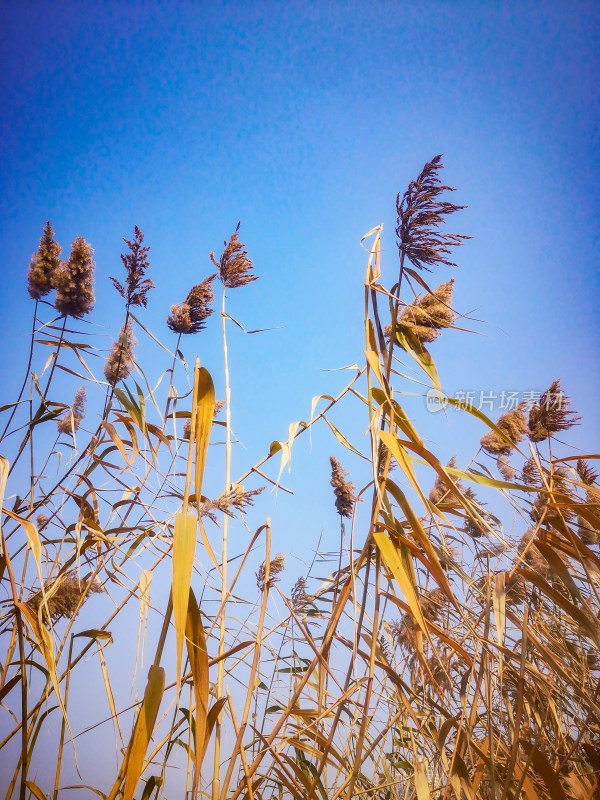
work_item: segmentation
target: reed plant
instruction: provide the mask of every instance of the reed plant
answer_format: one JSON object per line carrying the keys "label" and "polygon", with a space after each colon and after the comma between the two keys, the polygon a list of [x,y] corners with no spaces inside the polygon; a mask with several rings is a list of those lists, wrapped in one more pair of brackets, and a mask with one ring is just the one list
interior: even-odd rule
{"label": "reed plant", "polygon": [[[427,276],[453,267],[453,252],[469,237],[444,231],[442,225],[462,208],[446,199],[452,188],[441,183],[442,157],[435,156],[397,199],[398,270],[381,264],[382,225],[369,231],[364,289],[364,354],[336,395],[314,397],[309,419],[291,423],[288,438],[271,442],[251,469],[236,474],[227,333],[227,293],[258,278],[237,227],[220,256],[207,257],[208,273],[171,309],[164,334],[147,329],[142,316],[152,290],[150,250],[137,226],[122,258],[126,278],[111,280],[124,302],[122,325],[116,341],[104,352],[92,345],[80,320],[93,309],[94,252],[81,236],[65,263],[49,222],[29,268],[27,288],[34,304],[30,355],[18,399],[2,408],[0,607],[1,788],[6,798],[104,797],[109,798],[209,797],[213,800],[300,798],[559,800],[591,800],[600,794],[600,492],[595,454],[578,454],[563,440],[578,420],[558,379],[530,407],[520,404],[493,421],[470,404],[445,397],[445,403],[474,418],[482,430],[469,464],[442,463],[401,402],[415,394],[444,397],[429,345],[459,326],[452,301],[455,278]],[[290,459],[295,440],[309,431],[331,438],[331,502],[340,517],[339,545],[330,575],[316,579],[318,557],[287,593],[281,589],[286,563],[280,531],[273,529],[267,507]],[[197,357],[192,371],[180,351],[181,336],[201,334],[213,312],[215,279],[221,283],[224,402],[216,399],[214,379]],[[145,336],[167,360],[159,380],[136,359],[135,342]],[[361,444],[334,424],[335,411],[345,406],[368,427]],[[70,697],[83,685],[106,704],[74,705]],[[39,363],[50,375],[43,388],[34,367]],[[214,476],[223,450],[224,479]],[[90,766],[90,758],[103,767],[101,780]],[[233,525],[246,535],[230,539]]]}

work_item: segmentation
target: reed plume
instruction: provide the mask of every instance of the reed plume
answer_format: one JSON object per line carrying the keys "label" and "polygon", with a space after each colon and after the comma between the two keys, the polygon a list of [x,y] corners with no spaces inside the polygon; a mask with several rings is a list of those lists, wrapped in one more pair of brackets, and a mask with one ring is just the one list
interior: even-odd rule
{"label": "reed plume", "polygon": [[280,580],[279,575],[285,568],[285,555],[282,553],[278,553],[269,563],[269,576],[267,581],[266,578],[266,562],[263,562],[260,566],[256,574],[257,586],[261,592],[265,590],[265,588],[271,588],[274,584]]}
{"label": "reed plume", "polygon": [[59,433],[70,433],[78,430],[85,415],[85,411],[86,391],[84,387],[80,387],[76,392],[73,403],[65,415],[57,420],[57,428]]}
{"label": "reed plume", "polygon": [[[80,579],[75,572],[69,572],[53,581],[45,583],[45,594],[50,595],[47,599],[47,611],[42,592],[38,591],[27,600],[27,604],[37,617],[40,606],[42,607],[42,615],[47,625],[50,621],[54,623],[63,618],[71,619],[84,598],[92,594],[104,592],[104,588],[95,581],[88,587],[87,579]],[[49,611],[50,620],[48,618]]]}
{"label": "reed plume", "polygon": [[119,339],[113,344],[104,366],[104,374],[107,381],[113,387],[120,381],[126,379],[130,374],[133,368],[133,348],[137,342],[133,332],[133,325],[130,319],[121,328]]}
{"label": "reed plume", "polygon": [[215,259],[214,250],[209,255],[212,262],[218,270],[218,277],[226,288],[237,288],[255,280],[260,276],[250,274],[253,264],[248,255],[244,244],[239,242],[239,234],[240,224],[239,221],[236,230],[228,242],[224,242],[225,248],[219,260]]}
{"label": "reed plume", "polygon": [[73,242],[71,253],[68,262],[63,262],[60,267],[53,272],[53,284],[56,289],[55,307],[60,314],[71,316],[78,319],[93,310],[95,300],[93,287],[95,263],[93,259],[93,250],[83,237],[79,237]]}
{"label": "reed plume", "polygon": [[539,442],[547,439],[556,433],[570,428],[582,419],[573,412],[567,410],[571,404],[569,398],[565,395],[560,386],[560,379],[556,379],[551,385],[541,396],[539,402],[533,405],[529,414],[529,437],[532,442]]}
{"label": "reed plume", "polygon": [[[406,306],[398,319],[398,323],[410,329],[422,344],[433,342],[441,333],[441,329],[452,326],[456,316],[450,306],[454,285],[454,279],[451,280],[438,286],[432,293],[428,293],[421,298],[417,298],[413,304]],[[392,325],[386,325],[384,331],[386,338],[391,337]]]}
{"label": "reed plume", "polygon": [[527,425],[527,421],[524,413],[525,403],[521,403],[519,406],[501,415],[496,424],[496,425],[507,437],[513,444],[511,445],[494,431],[490,431],[483,436],[480,440],[480,444],[484,450],[493,455],[505,456],[511,453],[514,446],[522,440],[528,429]]}
{"label": "reed plume", "polygon": [[334,457],[330,457],[331,471],[332,469],[331,485],[334,489],[334,493],[336,498],[335,503],[336,508],[341,517],[348,518],[352,517],[352,512],[356,498],[354,494],[355,488],[354,484],[344,478],[345,475],[349,475],[348,471],[343,469],[339,461]]}
{"label": "reed plume", "polygon": [[[429,493],[429,500],[436,505],[442,502],[455,506],[459,505],[454,495],[449,487],[447,480],[443,478],[437,473],[434,484]],[[447,462],[447,467],[456,468],[456,456],[454,456]],[[455,485],[459,488],[461,488],[459,480],[455,480]]]}
{"label": "reed plume", "polygon": [[147,257],[150,247],[143,245],[144,235],[137,225],[134,228],[134,237],[132,241],[123,238],[131,252],[120,256],[126,271],[126,283],[124,287],[115,277],[109,277],[120,295],[125,299],[127,312],[131,306],[147,307],[147,295],[151,288],[155,288],[153,281],[144,277],[146,271],[150,266]]}
{"label": "reed plume", "polygon": [[212,304],[214,300],[214,295],[212,283],[217,274],[213,274],[201,283],[192,288],[183,303],[171,306],[171,313],[167,319],[167,325],[174,332],[180,334],[189,334],[196,333],[203,329],[208,318],[214,311]]}
{"label": "reed plume", "polygon": [[426,163],[418,178],[410,183],[401,200],[398,193],[396,205],[397,215],[396,233],[398,238],[398,246],[401,257],[405,256],[417,269],[424,269],[428,271],[437,264],[456,265],[446,257],[451,253],[451,248],[460,245],[468,236],[456,234],[444,234],[439,231],[439,226],[446,221],[444,217],[466,207],[436,199],[445,191],[454,191],[453,187],[442,185],[437,172],[442,169],[441,155],[436,155],[431,162]]}
{"label": "reed plume", "polygon": [[199,509],[200,517],[208,517],[213,523],[217,524],[217,512],[221,512],[232,518],[235,514],[235,509],[243,512],[249,507],[253,505],[257,496],[263,492],[265,487],[260,487],[257,489],[245,491],[242,486],[234,486],[229,493],[222,495],[214,500],[208,500],[201,504]]}
{"label": "reed plume", "polygon": [[301,575],[292,588],[290,597],[292,605],[295,611],[302,611],[310,604],[312,599],[306,592],[306,587],[307,581],[305,577]]}
{"label": "reed plume", "polygon": [[509,482],[513,481],[518,475],[518,470],[513,466],[505,455],[500,455],[497,461],[498,470],[504,479]]}
{"label": "reed plume", "polygon": [[53,276],[62,263],[59,258],[62,248],[54,239],[54,233],[49,221],[45,224],[38,251],[31,257],[27,278],[27,287],[29,294],[32,299],[38,300],[50,293],[53,287]]}

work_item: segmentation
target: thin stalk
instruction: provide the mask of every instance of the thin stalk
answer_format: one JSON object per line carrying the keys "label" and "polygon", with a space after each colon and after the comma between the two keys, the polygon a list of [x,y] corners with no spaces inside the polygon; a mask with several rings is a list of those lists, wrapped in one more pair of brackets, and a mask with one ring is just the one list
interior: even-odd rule
{"label": "thin stalk", "polygon": [[27,366],[23,383],[16,402],[13,408],[9,418],[0,437],[0,441],[2,441],[9,428],[28,381],[32,360],[34,345],[35,330],[37,319],[37,310],[39,301],[36,300],[35,304],[30,341],[30,346]]}
{"label": "thin stalk", "polygon": [[[59,781],[61,768],[66,725],[64,714],[62,719],[57,761],[53,799],[58,800]],[[67,708],[69,687],[71,672],[71,664],[74,636],[71,635],[68,658],[67,673],[65,685],[64,703],[65,713]]]}
{"label": "thin stalk", "polygon": [[[237,734],[233,751],[230,757],[228,769],[223,783],[220,800],[225,800],[238,753],[243,750],[242,741],[246,729],[253,693],[254,695],[255,682],[261,650],[264,622],[269,592],[270,566],[270,549],[271,539],[270,522],[268,518],[266,522],[265,563],[264,588],[256,637],[253,660],[240,728]],[[248,785],[249,778],[245,777]]]}
{"label": "thin stalk", "polygon": [[173,387],[174,377],[174,372],[181,339],[182,334],[179,333],[176,345],[172,364],[170,370],[170,379],[167,396],[167,401],[166,405],[164,418],[162,428],[161,426],[161,431],[164,432],[169,411],[171,398],[171,391]]}
{"label": "thin stalk", "polygon": [[[25,800],[26,794],[26,785],[28,762],[28,741],[27,720],[28,716],[27,705],[27,681],[25,659],[25,642],[23,632],[23,627],[21,611],[15,606],[15,612],[19,645],[21,678],[21,774],[19,800]],[[0,529],[2,544],[6,567],[8,571],[13,597],[13,602],[17,603],[18,597],[14,575],[4,536]]]}
{"label": "thin stalk", "polygon": [[[230,389],[227,348],[225,306],[226,302],[225,285],[223,285],[222,306],[222,326],[226,413],[226,447],[225,496],[229,495],[231,487],[231,414]],[[224,651],[227,591],[227,560],[228,524],[229,516],[225,511],[223,515],[222,540],[221,594],[221,611],[218,654],[222,655]],[[212,800],[218,800],[220,792],[219,767],[220,762],[221,720],[220,715],[215,726],[214,765],[214,770],[212,786]],[[223,695],[224,670],[224,661],[219,661],[216,692],[217,699]]]}
{"label": "thin stalk", "polygon": [[[56,355],[54,359],[48,380],[42,396],[42,405],[46,407],[46,400],[58,359],[59,359],[61,346],[64,338],[67,316],[64,315],[62,327],[58,343]],[[33,417],[32,410],[32,405],[33,381],[31,381],[31,386],[30,391],[31,395],[30,400],[30,421],[29,426],[18,452],[9,470],[9,475],[12,473],[22,454],[26,445],[32,438],[32,421]],[[33,339],[32,346],[33,348]]]}

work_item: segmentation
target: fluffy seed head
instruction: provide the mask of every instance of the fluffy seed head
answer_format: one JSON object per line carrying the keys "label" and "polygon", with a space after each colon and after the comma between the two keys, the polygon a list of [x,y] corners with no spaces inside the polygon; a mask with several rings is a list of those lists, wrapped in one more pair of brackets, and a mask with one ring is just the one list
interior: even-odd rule
{"label": "fluffy seed head", "polygon": [[93,287],[95,263],[93,259],[93,250],[83,237],[79,237],[73,242],[71,253],[68,262],[62,262],[60,268],[54,271],[52,277],[53,285],[56,290],[55,306],[58,312],[78,319],[82,317],[93,309],[95,300]]}
{"label": "fluffy seed head", "polygon": [[551,385],[541,396],[539,402],[531,407],[529,417],[529,439],[534,442],[539,442],[547,439],[556,433],[571,428],[581,417],[577,416],[572,412],[567,410],[571,403],[569,399],[562,391],[560,384],[560,379],[556,379]]}
{"label": "fluffy seed head", "polygon": [[[422,344],[433,342],[440,334],[442,329],[450,326],[454,323],[456,316],[450,306],[454,285],[454,279],[438,286],[433,292],[416,299],[414,303],[405,307],[397,322],[412,331]],[[388,339],[391,335],[392,325],[385,325],[384,334]]]}
{"label": "fluffy seed head", "polygon": [[[526,404],[522,403],[518,407],[511,410],[500,416],[496,424],[499,429],[504,433],[511,442],[515,445],[523,439],[524,435],[527,431],[527,421],[523,410]],[[507,456],[514,448],[494,431],[489,431],[480,440],[480,444],[489,454]]]}
{"label": "fluffy seed head", "polygon": [[302,576],[298,578],[291,591],[291,597],[292,605],[295,611],[303,611],[311,602],[311,598],[306,592],[306,585],[307,581],[305,577]]}
{"label": "fluffy seed head", "polygon": [[281,579],[277,576],[285,569],[285,555],[279,552],[269,563],[269,576],[267,581],[266,570],[266,562],[263,562],[260,566],[258,572],[256,573],[257,585],[260,591],[264,591],[266,587],[269,588]]}
{"label": "fluffy seed head", "polygon": [[511,465],[507,457],[501,454],[497,461],[498,470],[504,479],[509,482],[513,481],[517,477],[518,471],[515,467]]}
{"label": "fluffy seed head", "polygon": [[341,517],[346,518],[351,518],[356,497],[354,494],[355,486],[343,477],[350,473],[343,469],[339,461],[334,457],[330,457],[330,461],[332,473],[331,484],[334,489],[334,493],[336,498],[335,503],[336,508]]}
{"label": "fluffy seed head", "polygon": [[213,523],[217,524],[217,512],[221,512],[231,517],[235,516],[235,509],[243,513],[248,507],[252,506],[257,496],[262,493],[265,487],[260,487],[257,489],[245,491],[242,486],[234,486],[228,494],[224,494],[214,500],[209,500],[201,504],[199,510],[200,516],[209,518]]}
{"label": "fluffy seed head", "polygon": [[585,459],[578,459],[577,464],[577,474],[582,482],[589,486],[593,486],[598,480],[598,474]]}
{"label": "fluffy seed head", "polygon": [[[455,507],[459,505],[455,496],[449,487],[447,482],[436,473],[435,482],[429,494],[429,500],[436,505],[442,503]],[[451,468],[456,468],[456,456],[453,456],[446,465]],[[455,485],[461,488],[459,481],[455,479]]]}
{"label": "fluffy seed head", "polygon": [[29,267],[27,278],[27,288],[31,298],[37,300],[49,293],[53,287],[53,275],[59,268],[61,263],[59,258],[62,248],[54,239],[54,233],[49,221],[45,225],[37,253],[33,254]]}
{"label": "fluffy seed head", "polygon": [[167,319],[167,326],[176,333],[183,334],[197,333],[205,327],[206,319],[215,311],[211,306],[214,299],[212,283],[217,274],[213,274],[200,284],[192,287],[184,303],[171,306],[171,313]]}
{"label": "fluffy seed head", "polygon": [[238,223],[235,233],[230,237],[229,242],[224,242],[225,246],[223,253],[217,262],[214,252],[209,253],[210,258],[213,264],[217,267],[219,278],[226,288],[237,288],[257,279],[258,276],[249,274],[254,266],[245,249],[245,245],[239,242],[239,235],[240,223]]}
{"label": "fluffy seed head", "polygon": [[455,191],[452,187],[441,185],[437,172],[442,169],[441,155],[437,155],[431,162],[426,163],[418,178],[410,183],[401,200],[397,196],[397,225],[396,230],[400,255],[406,257],[418,269],[428,270],[437,264],[455,265],[447,257],[451,252],[451,248],[457,246],[470,237],[454,234],[444,234],[439,231],[440,225],[445,222],[444,217],[465,207],[438,200],[439,195],[445,191]]}
{"label": "fluffy seed head", "polygon": [[[45,593],[52,595],[47,598],[48,609],[52,622],[56,622],[62,618],[71,619],[81,602],[86,596],[104,591],[101,585],[94,581],[87,589],[88,580],[79,578],[75,572],[69,572],[53,581],[45,583]],[[48,615],[41,590],[27,600],[27,604],[36,617],[40,606],[42,607],[42,615],[46,623],[49,624]]]}
{"label": "fluffy seed head", "polygon": [[118,341],[114,342],[104,366],[104,374],[107,381],[111,386],[115,386],[118,382],[127,378],[133,369],[133,348],[137,342],[133,333],[133,325],[131,320],[128,320],[126,325],[122,325]]}
{"label": "fluffy seed head", "polygon": [[70,433],[74,430],[77,431],[85,415],[85,411],[86,391],[84,387],[80,387],[77,391],[74,398],[73,404],[64,416],[57,420],[57,426],[59,433]]}

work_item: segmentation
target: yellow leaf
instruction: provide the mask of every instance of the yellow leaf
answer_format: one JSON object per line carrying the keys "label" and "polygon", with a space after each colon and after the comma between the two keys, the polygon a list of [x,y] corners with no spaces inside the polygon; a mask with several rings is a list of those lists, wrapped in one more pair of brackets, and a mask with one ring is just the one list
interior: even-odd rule
{"label": "yellow leaf", "polygon": [[173,548],[173,582],[172,586],[173,604],[173,616],[176,638],[177,695],[179,692],[183,643],[187,617],[191,578],[196,542],[196,530],[197,522],[196,517],[190,514],[177,514],[175,520],[175,526]]}
{"label": "yellow leaf", "polygon": [[206,641],[199,610],[193,590],[190,589],[186,625],[186,643],[192,677],[196,707],[195,720],[195,758],[192,797],[196,795],[199,782],[206,738],[209,689],[209,667]]}
{"label": "yellow leaf", "polygon": [[27,537],[28,543],[31,548],[35,561],[41,586],[42,595],[44,596],[44,583],[41,570],[41,544],[38,531],[36,527],[31,521],[27,520],[11,511],[4,508],[1,511],[19,523],[24,529]]}
{"label": "yellow leaf", "polygon": [[132,735],[128,749],[123,800],[133,800],[135,790],[141,776],[146,752],[149,744],[164,691],[165,681],[165,672],[163,668],[153,665],[149,671],[148,680],[142,704]]}
{"label": "yellow leaf", "polygon": [[201,497],[202,484],[207,452],[213,421],[215,402],[215,391],[212,379],[208,371],[203,367],[199,369],[198,382],[198,391],[196,411],[196,424],[195,439],[196,453],[195,476],[195,493],[197,498]]}
{"label": "yellow leaf", "polygon": [[426,554],[430,564],[432,574],[450,601],[458,608],[458,604],[455,598],[445,572],[441,565],[427,534],[423,528],[418,518],[414,512],[407,498],[397,485],[388,478],[386,481],[386,487],[390,493],[399,504],[411,526],[415,538],[421,546]]}
{"label": "yellow leaf", "polygon": [[429,638],[427,627],[421,611],[418,599],[417,590],[411,559],[407,549],[401,543],[397,549],[387,535],[380,531],[374,531],[374,537],[375,541],[385,562],[389,567],[406,599],[414,618],[421,629]]}
{"label": "yellow leaf", "polygon": [[381,371],[381,367],[378,355],[372,351],[364,351],[367,361],[370,367],[375,374],[379,383],[383,389],[385,385]]}
{"label": "yellow leaf", "polygon": [[415,766],[414,776],[415,788],[417,796],[417,800],[430,800],[430,790],[427,775],[427,765],[425,760],[416,758],[414,768]]}
{"label": "yellow leaf", "polygon": [[131,462],[127,455],[124,445],[121,439],[118,435],[115,428],[112,424],[102,420],[102,425],[105,429],[122,456],[125,461],[129,466]]}

